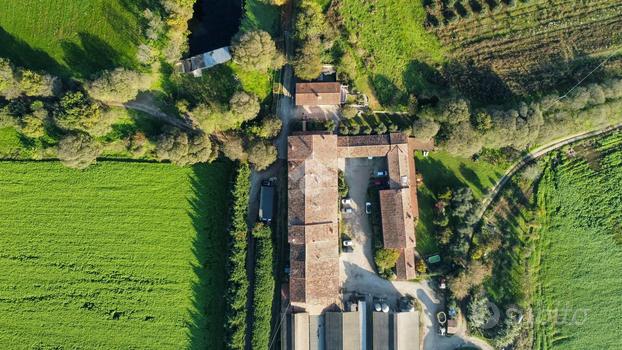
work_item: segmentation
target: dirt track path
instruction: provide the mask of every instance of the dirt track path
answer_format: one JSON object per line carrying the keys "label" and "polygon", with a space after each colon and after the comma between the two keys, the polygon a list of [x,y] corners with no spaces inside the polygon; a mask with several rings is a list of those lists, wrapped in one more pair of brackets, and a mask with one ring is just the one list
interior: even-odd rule
{"label": "dirt track path", "polygon": [[506,171],[483,201],[477,216],[481,218],[486,211],[493,202],[509,180],[524,167],[534,160],[550,152],[569,144],[589,138],[605,134],[613,131],[622,128],[622,122],[605,128],[571,135],[559,140],[557,140],[541,146],[535,149],[525,156]]}

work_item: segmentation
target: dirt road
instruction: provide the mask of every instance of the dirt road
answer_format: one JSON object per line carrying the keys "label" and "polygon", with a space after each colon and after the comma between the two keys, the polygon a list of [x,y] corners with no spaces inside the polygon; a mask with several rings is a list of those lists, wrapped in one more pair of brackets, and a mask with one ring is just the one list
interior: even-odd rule
{"label": "dirt road", "polygon": [[618,129],[622,128],[622,122],[605,128],[581,133],[565,137],[565,138],[548,143],[533,150],[507,170],[482,202],[478,216],[481,218],[491,204],[496,198],[500,192],[511,178],[524,167],[536,159],[550,152],[569,144],[593,137],[605,134]]}

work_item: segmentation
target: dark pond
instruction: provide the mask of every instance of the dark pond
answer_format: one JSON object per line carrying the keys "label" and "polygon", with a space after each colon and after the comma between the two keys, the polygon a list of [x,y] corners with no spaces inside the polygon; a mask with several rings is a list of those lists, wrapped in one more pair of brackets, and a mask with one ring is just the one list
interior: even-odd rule
{"label": "dark pond", "polygon": [[242,14],[242,0],[199,0],[195,3],[194,10],[194,16],[189,22],[189,29],[191,33],[189,37],[189,55],[192,56],[216,49],[230,44],[231,39],[238,31]]}

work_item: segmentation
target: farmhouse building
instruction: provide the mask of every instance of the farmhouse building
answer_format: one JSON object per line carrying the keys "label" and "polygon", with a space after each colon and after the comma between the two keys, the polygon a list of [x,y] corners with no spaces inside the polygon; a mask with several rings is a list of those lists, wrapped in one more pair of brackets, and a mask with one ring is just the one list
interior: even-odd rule
{"label": "farmhouse building", "polygon": [[316,106],[339,105],[344,104],[347,93],[346,90],[342,84],[338,82],[310,82],[306,83],[297,83],[296,85],[295,102],[296,106]]}

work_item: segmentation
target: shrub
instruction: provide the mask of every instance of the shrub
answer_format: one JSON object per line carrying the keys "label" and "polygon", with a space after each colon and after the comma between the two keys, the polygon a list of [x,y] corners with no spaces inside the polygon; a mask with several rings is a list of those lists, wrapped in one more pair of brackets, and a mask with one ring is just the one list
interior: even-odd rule
{"label": "shrub", "polygon": [[346,123],[342,121],[339,125],[338,130],[339,134],[343,135],[347,135],[351,132],[350,131],[347,124]]}
{"label": "shrub", "polygon": [[362,133],[368,135],[370,135],[372,132],[373,131],[371,126],[367,124],[365,124],[362,128]]}
{"label": "shrub", "polygon": [[348,184],[347,183],[345,179],[345,175],[343,171],[342,170],[338,170],[338,191],[339,195],[343,198],[348,196],[349,190]]}
{"label": "shrub", "polygon": [[72,134],[66,136],[61,139],[57,147],[57,154],[62,164],[68,167],[79,169],[85,169],[90,165],[95,163],[98,155],[100,154],[101,150],[99,146],[89,135],[82,133]]}
{"label": "shrub", "polygon": [[376,126],[375,131],[378,134],[383,134],[387,133],[388,130],[385,124],[381,122]]}
{"label": "shrub", "polygon": [[352,119],[353,118],[358,114],[358,110],[356,108],[349,106],[344,106],[341,110],[341,114],[344,118],[348,119]]}

